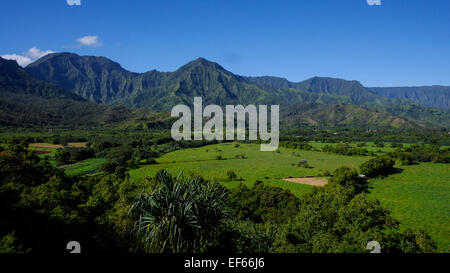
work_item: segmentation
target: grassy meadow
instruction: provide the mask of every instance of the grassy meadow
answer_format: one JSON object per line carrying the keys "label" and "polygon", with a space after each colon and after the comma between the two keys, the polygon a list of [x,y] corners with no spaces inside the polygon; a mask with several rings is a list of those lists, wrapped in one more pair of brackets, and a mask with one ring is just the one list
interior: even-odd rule
{"label": "grassy meadow", "polygon": [[[60,166],[60,168],[63,168],[68,176],[80,176],[90,174],[96,172],[102,164],[106,162],[106,158],[90,158],[73,164]],[[47,158],[52,165],[56,166],[55,155],[57,150],[63,148],[63,145],[58,144],[44,143],[34,143],[29,146],[29,149],[36,152],[41,159]],[[70,147],[86,147],[86,142],[69,142],[68,145]]]}
{"label": "grassy meadow", "polygon": [[[369,157],[357,156],[344,156],[333,154],[325,154],[320,152],[297,150],[281,148],[279,153],[275,152],[260,152],[260,145],[252,144],[240,144],[239,147],[235,147],[235,143],[224,143],[197,148],[179,150],[166,154],[156,160],[159,164],[145,166],[141,168],[129,171],[130,179],[139,179],[155,175],[158,170],[163,169],[168,169],[175,174],[181,172],[188,174],[197,172],[206,178],[221,182],[228,187],[232,188],[239,183],[243,183],[251,187],[254,182],[258,180],[271,183],[291,190],[294,194],[299,195],[310,190],[310,186],[283,181],[281,179],[289,177],[320,176],[326,170],[331,172],[335,169],[343,165],[355,167],[367,160]],[[233,170],[242,181],[230,181],[227,177],[227,172]],[[302,160],[306,160],[311,167],[307,168],[292,166],[292,164],[296,164]],[[246,155],[246,159],[235,158],[239,155]],[[220,155],[221,160],[217,159]]]}
{"label": "grassy meadow", "polygon": [[[131,179],[142,179],[148,176],[154,176],[159,169],[168,169],[173,173],[182,172],[187,175],[198,172],[206,178],[218,181],[231,188],[242,182],[251,187],[256,180],[264,181],[290,190],[298,196],[311,190],[312,186],[280,180],[287,177],[322,176],[325,170],[331,172],[341,166],[349,166],[355,168],[372,157],[366,156],[345,156],[320,152],[280,148],[280,152],[260,152],[260,146],[255,144],[241,144],[237,147],[232,143],[222,143],[198,148],[184,149],[166,154],[157,159],[158,164],[144,166],[129,172]],[[448,226],[450,218],[450,209],[448,201],[450,197],[450,171],[446,164],[426,163],[421,163],[416,165],[402,166],[403,172],[383,178],[370,180],[370,191],[369,196],[379,199],[385,207],[389,208],[395,218],[401,220],[403,228],[410,228],[419,227],[428,231],[438,244],[439,250],[449,253],[450,233]],[[229,170],[233,170],[242,181],[229,181],[226,175]],[[306,160],[312,168],[304,168],[291,165],[297,163],[301,160]],[[380,148],[371,146],[371,149],[386,152],[393,148],[388,147]],[[327,144],[310,142],[313,147],[319,148]],[[238,155],[246,155],[246,159],[235,158]]]}
{"label": "grassy meadow", "polygon": [[[165,154],[156,160],[158,164],[148,165],[143,165],[139,168],[129,171],[130,179],[137,180],[154,176],[159,169],[168,169],[175,174],[182,172],[186,175],[197,173],[208,179],[215,180],[230,188],[242,183],[250,187],[258,180],[262,181],[288,189],[298,196],[310,191],[313,186],[284,181],[283,178],[312,176],[317,177],[323,177],[325,170],[332,173],[337,167],[346,166],[355,168],[372,157],[368,156],[346,156],[315,151],[296,150],[281,147],[278,152],[260,152],[260,145],[254,144],[221,143],[197,148],[183,149]],[[404,166],[398,166],[402,171],[384,178],[371,179],[369,196],[380,200],[383,206],[391,210],[393,216],[402,222],[402,229],[418,227],[425,229],[436,240],[440,252],[450,252],[450,229],[448,225],[450,218],[450,171],[447,164],[429,163],[421,163],[416,165]],[[73,164],[61,166],[68,176],[79,176],[91,174],[97,172],[102,164],[106,162],[106,158],[91,158]],[[29,149],[36,151],[41,158],[48,158],[51,164],[55,165],[54,155],[59,147],[48,143],[34,143]],[[363,148],[380,154],[394,150],[388,143],[383,147],[377,147],[373,142],[367,142]],[[308,142],[316,149],[320,149],[327,145],[337,145],[334,143]],[[238,180],[232,181],[227,177],[227,172],[231,170],[237,174]],[[309,168],[300,167],[296,164],[303,160],[307,161]],[[87,143],[68,143],[74,147],[83,147]]]}
{"label": "grassy meadow", "polygon": [[105,158],[90,158],[74,164],[67,165],[61,166],[61,167],[65,169],[65,173],[69,176],[80,176],[90,174],[97,171],[100,166],[107,161],[106,160]]}
{"label": "grassy meadow", "polygon": [[407,228],[420,227],[428,231],[438,244],[438,248],[440,252],[450,252],[450,229],[449,225],[450,219],[450,171],[448,164],[428,163],[421,163],[416,165],[402,166],[403,171],[383,179],[375,179],[371,180],[371,196],[381,201],[382,205],[391,210],[392,214],[395,218],[400,220],[402,224],[401,228]]}

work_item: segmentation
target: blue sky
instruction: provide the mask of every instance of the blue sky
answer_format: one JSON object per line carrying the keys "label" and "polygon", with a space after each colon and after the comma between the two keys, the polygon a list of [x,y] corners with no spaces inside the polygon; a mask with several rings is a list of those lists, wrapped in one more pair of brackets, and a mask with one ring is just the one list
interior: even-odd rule
{"label": "blue sky", "polygon": [[360,81],[367,86],[403,86],[436,84],[450,85],[450,0],[381,0],[381,6],[369,6],[365,0],[301,0],[289,1],[241,0],[186,0],[182,1],[164,0],[129,1],[71,0],[71,6],[64,0],[16,0],[2,2],[2,14],[0,18],[0,55],[20,58],[21,62],[27,63],[48,52],[70,51],[82,55],[95,55],[104,56],[120,63],[124,68],[136,72],[142,72],[154,69],[161,71],[171,71],[200,56],[219,63],[233,73],[251,76],[271,75],[284,77],[292,81],[299,81],[315,76],[328,76]]}

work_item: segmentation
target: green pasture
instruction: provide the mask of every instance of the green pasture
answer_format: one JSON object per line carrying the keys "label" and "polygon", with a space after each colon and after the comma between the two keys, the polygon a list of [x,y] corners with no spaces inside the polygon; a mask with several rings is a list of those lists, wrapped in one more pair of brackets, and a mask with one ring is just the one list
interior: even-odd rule
{"label": "green pasture", "polygon": [[94,172],[97,171],[100,166],[101,165],[106,162],[106,158],[90,158],[92,159],[87,159],[83,161],[78,162],[74,164],[62,166],[65,170],[65,173],[69,176],[77,176],[89,174]]}
{"label": "green pasture", "polygon": [[[297,150],[280,148],[280,153],[272,152],[261,152],[258,144],[240,144],[239,147],[235,147],[235,143],[224,143],[202,147],[175,151],[164,155],[156,160],[159,164],[145,166],[129,172],[131,179],[140,179],[150,176],[154,176],[157,171],[161,169],[168,169],[173,173],[177,173],[182,172],[187,175],[197,172],[206,178],[221,182],[230,188],[235,186],[241,182],[251,187],[256,180],[263,181],[289,189],[298,196],[310,190],[311,186],[292,183],[280,179],[290,177],[321,176],[326,169],[331,172],[335,169],[343,165],[351,166],[356,168],[362,163],[368,160],[371,157],[357,156],[345,156],[333,154],[327,154],[320,152]],[[234,171],[238,177],[242,177],[242,181],[229,181],[226,174],[230,170]],[[303,168],[291,165],[297,163],[302,160],[306,160],[312,168]],[[238,155],[245,155],[248,159],[240,159],[235,157]],[[218,156],[222,156],[222,160],[218,160]]]}
{"label": "green pasture", "polygon": [[51,148],[35,147],[31,147],[33,148],[29,148],[29,150],[36,151],[44,151],[48,153],[37,154],[42,159],[48,158],[49,162],[54,166],[56,165],[55,156],[57,149],[55,148]]}
{"label": "green pasture", "polygon": [[[348,166],[356,168],[362,163],[372,158],[365,156],[344,156],[320,152],[280,148],[280,153],[272,152],[261,152],[257,144],[241,144],[237,148],[234,143],[224,143],[204,147],[181,150],[169,153],[157,159],[158,164],[145,166],[129,172],[131,179],[140,179],[150,176],[154,176],[159,169],[167,169],[176,174],[181,171],[187,175],[197,172],[206,178],[218,181],[231,188],[241,182],[251,187],[257,179],[290,190],[298,196],[311,190],[312,186],[287,182],[280,179],[288,177],[321,176],[324,170],[332,171],[341,166]],[[402,221],[402,228],[419,227],[428,231],[437,242],[440,251],[450,252],[450,232],[449,224],[450,210],[449,204],[450,196],[450,170],[447,164],[423,163],[417,165],[407,166],[402,166],[403,171],[383,179],[375,179],[371,180],[369,196],[379,199],[383,205],[391,210],[393,216]],[[226,174],[228,170],[233,170],[243,181],[229,181]],[[311,167],[307,169],[291,165],[306,159]],[[248,159],[237,159],[236,155],[244,154]],[[326,143],[309,143],[313,146],[318,147]],[[371,148],[387,151],[389,147],[380,148],[371,146]],[[218,156],[222,156],[223,160],[218,160]]]}
{"label": "green pasture", "polygon": [[402,228],[410,228],[419,227],[427,230],[437,242],[440,251],[450,253],[450,168],[448,164],[428,163],[420,163],[422,164],[401,167],[403,171],[383,179],[375,179],[371,180],[371,191],[370,196],[378,199],[386,207],[391,210],[393,216],[402,222]]}
{"label": "green pasture", "polygon": [[[65,171],[68,176],[79,176],[89,174],[94,172],[98,170],[101,165],[106,162],[106,158],[89,158],[91,159],[84,160],[73,164],[61,166]],[[29,150],[38,151],[46,151],[50,153],[38,154],[41,159],[48,158],[50,163],[55,166],[56,164],[55,158],[55,154],[58,148],[37,147],[33,147]]]}

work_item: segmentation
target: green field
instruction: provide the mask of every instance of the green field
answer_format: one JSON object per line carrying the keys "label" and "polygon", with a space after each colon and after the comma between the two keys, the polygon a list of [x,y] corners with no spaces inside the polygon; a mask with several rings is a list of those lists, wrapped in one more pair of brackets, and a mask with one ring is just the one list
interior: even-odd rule
{"label": "green field", "polygon": [[[80,176],[96,172],[101,165],[106,162],[106,158],[91,158],[73,164],[61,166],[59,168],[63,168],[68,176]],[[37,152],[44,151],[49,153],[44,153],[37,155],[42,159],[48,158],[49,162],[54,166],[56,166],[55,155],[58,148],[44,147],[31,147],[28,149]],[[73,143],[73,147],[79,146],[80,143]],[[53,144],[47,143],[42,143],[51,145]]]}
{"label": "green field", "polygon": [[53,165],[54,166],[56,165],[55,156],[57,149],[55,148],[47,148],[37,147],[33,147],[28,149],[34,151],[38,152],[41,151],[48,152],[46,153],[38,154],[38,155],[41,159],[45,159],[48,158],[49,163]]}
{"label": "green field", "polygon": [[65,170],[65,173],[69,176],[77,176],[89,174],[94,172],[97,171],[100,166],[101,165],[106,162],[106,158],[91,158],[74,164],[62,166]]}
{"label": "green field", "polygon": [[[169,153],[157,159],[158,164],[145,166],[129,172],[131,179],[140,179],[154,175],[158,170],[167,168],[174,173],[182,172],[188,175],[196,171],[206,178],[218,181],[231,188],[241,182],[251,187],[256,180],[264,181],[290,190],[298,196],[311,190],[312,186],[293,183],[280,180],[287,177],[320,176],[324,170],[332,171],[341,166],[348,166],[356,168],[362,163],[372,158],[367,156],[344,156],[320,152],[280,148],[280,153],[272,152],[260,152],[259,145],[251,144],[241,144],[237,148],[233,142],[196,148],[181,150]],[[402,221],[402,228],[413,227],[420,227],[428,231],[438,243],[440,251],[450,252],[449,241],[450,231],[448,226],[450,215],[450,210],[448,203],[450,196],[450,171],[447,164],[422,163],[421,164],[401,167],[404,172],[381,179],[371,180],[370,196],[379,199],[383,205],[391,210],[394,217]],[[228,170],[233,170],[243,181],[229,181],[226,174]],[[306,160],[313,168],[307,169],[291,165],[297,163],[301,160]],[[245,154],[248,159],[236,159],[238,154]],[[310,143],[315,147],[326,145],[321,143]],[[222,156],[223,160],[217,160],[218,155]],[[392,148],[375,148],[378,149],[387,150]]]}
{"label": "green field", "polygon": [[402,228],[420,227],[428,231],[433,238],[437,241],[440,252],[450,252],[450,208],[449,204],[450,196],[450,171],[449,166],[445,164],[429,163],[420,163],[422,164],[402,167],[403,172],[392,175],[384,179],[373,179],[371,187],[371,195],[381,201],[383,205],[391,210],[393,216],[402,222]]}
{"label": "green field", "polygon": [[[331,172],[335,169],[343,165],[355,167],[368,160],[370,157],[358,156],[344,156],[333,154],[327,154],[320,152],[297,150],[280,148],[280,153],[272,152],[260,152],[260,145],[252,144],[241,144],[238,148],[234,147],[235,143],[224,143],[204,147],[181,150],[169,153],[156,160],[160,164],[150,165],[129,172],[131,179],[139,179],[149,176],[153,176],[158,170],[168,168],[172,173],[177,173],[181,171],[186,174],[197,172],[206,178],[222,182],[229,187],[233,187],[241,182],[250,186],[257,180],[268,182],[290,190],[298,196],[310,190],[311,186],[292,183],[281,180],[283,178],[292,177],[319,176],[326,170]],[[226,174],[228,170],[233,170],[243,181],[229,181]],[[301,160],[307,160],[311,168],[307,169],[291,165],[297,163]],[[248,159],[237,159],[235,155],[244,154]],[[217,160],[218,155],[222,156],[225,160]]]}

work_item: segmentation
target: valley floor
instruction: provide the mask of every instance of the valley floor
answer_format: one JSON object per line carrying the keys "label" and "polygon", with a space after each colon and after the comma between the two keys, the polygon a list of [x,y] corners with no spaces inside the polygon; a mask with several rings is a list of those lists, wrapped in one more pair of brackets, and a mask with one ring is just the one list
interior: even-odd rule
{"label": "valley floor", "polygon": [[402,167],[403,172],[392,175],[384,179],[375,179],[371,181],[371,196],[378,199],[383,205],[391,210],[393,216],[402,222],[401,228],[416,227],[420,227],[428,231],[438,244],[439,251],[449,253],[450,249],[450,170],[448,164],[428,163],[419,163],[421,164]]}
{"label": "valley floor", "polygon": [[[372,158],[367,156],[345,156],[320,152],[280,148],[280,152],[260,152],[259,145],[247,144],[224,143],[195,148],[180,150],[166,154],[156,160],[159,164],[149,165],[129,171],[130,179],[136,180],[154,176],[159,169],[168,169],[173,173],[182,172],[187,175],[197,172],[207,179],[212,179],[222,183],[231,189],[241,183],[251,186],[258,180],[262,181],[288,189],[298,196],[311,190],[312,186],[282,180],[286,178],[307,177],[307,176],[322,177],[325,171],[332,172],[339,167],[346,166],[356,168],[362,163]],[[448,201],[450,200],[450,170],[446,164],[428,163],[421,164],[401,167],[402,172],[382,179],[376,179],[370,180],[369,196],[376,198],[386,207],[390,209],[394,218],[401,220],[402,224],[401,228],[410,228],[419,227],[428,231],[438,244],[439,252],[450,252],[450,209]],[[234,181],[229,180],[226,173],[231,170],[237,174],[238,179]],[[310,166],[309,168],[297,167],[297,162],[306,160]],[[247,159],[242,159],[243,154]]]}

